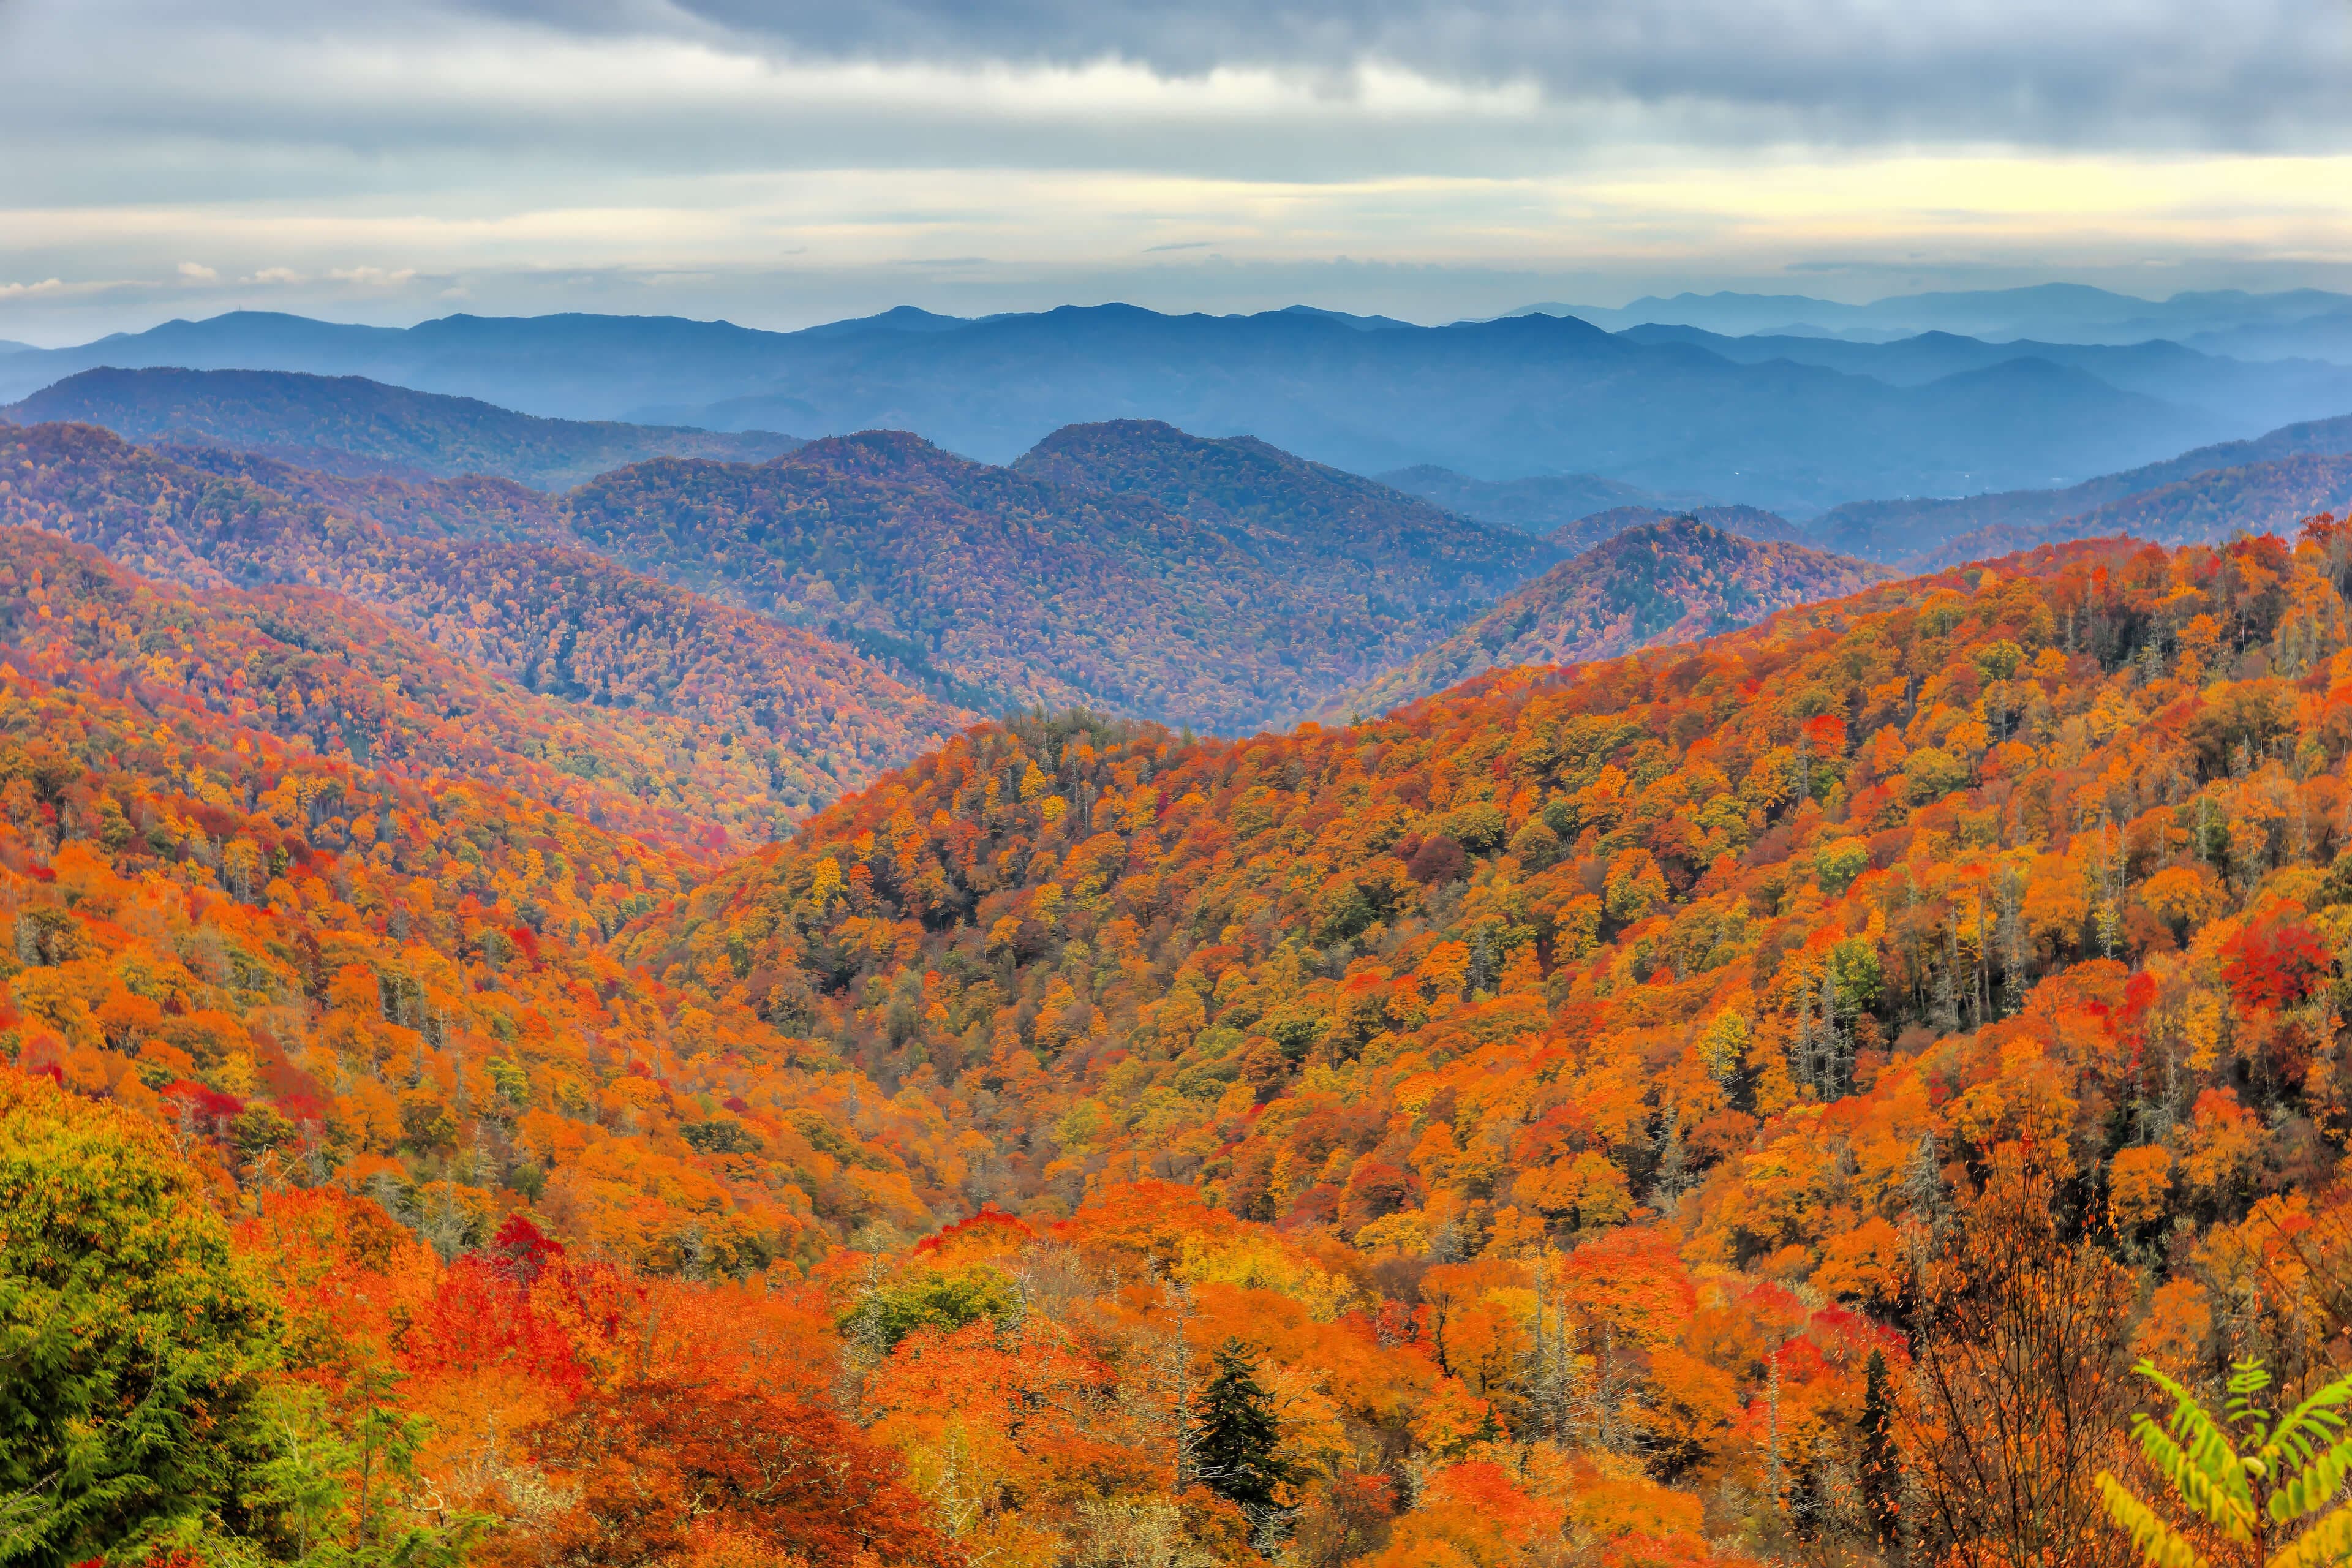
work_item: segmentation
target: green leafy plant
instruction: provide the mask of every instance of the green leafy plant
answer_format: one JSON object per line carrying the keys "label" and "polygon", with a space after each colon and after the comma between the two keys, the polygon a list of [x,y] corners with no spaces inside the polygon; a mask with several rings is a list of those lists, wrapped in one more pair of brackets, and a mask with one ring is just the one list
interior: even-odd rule
{"label": "green leafy plant", "polygon": [[2133,1418],[2131,1433],[2144,1458],[2191,1522],[2182,1528],[2109,1473],[2101,1472],[2095,1482],[2109,1519],[2128,1533],[2143,1562],[2156,1568],[2200,1568],[2210,1563],[2243,1563],[2269,1568],[2307,1568],[2352,1561],[2352,1503],[2345,1500],[2345,1482],[2352,1474],[2352,1440],[2342,1407],[2352,1401],[2352,1375],[2326,1384],[2279,1418],[2257,1402],[2273,1380],[2258,1360],[2234,1363],[2222,1416],[2217,1420],[2186,1389],[2143,1359],[2134,1370],[2170,1395],[2175,1407],[2163,1422],[2142,1411]]}

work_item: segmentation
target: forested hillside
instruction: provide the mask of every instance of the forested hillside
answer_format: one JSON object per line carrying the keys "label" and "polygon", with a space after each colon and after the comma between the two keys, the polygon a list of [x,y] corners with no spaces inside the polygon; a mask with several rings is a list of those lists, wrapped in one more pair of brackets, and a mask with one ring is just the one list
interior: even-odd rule
{"label": "forested hillside", "polygon": [[2280,533],[2302,517],[2344,510],[2352,502],[2352,454],[2329,457],[2302,456],[2210,471],[2064,519],[2041,531],[2050,540],[2124,534],[2168,544],[2221,542],[2243,533]]}
{"label": "forested hillside", "polygon": [[[504,672],[530,690],[577,703],[667,715],[689,721],[692,750],[727,758],[749,816],[740,821],[759,838],[959,728],[971,716],[910,689],[849,649],[643,576],[577,550],[396,536],[362,518],[251,482],[183,465],[89,426],[0,427],[0,521],[41,526],[92,545],[143,574],[211,591],[230,584],[320,584],[376,607],[451,652]],[[492,482],[488,510],[510,499]]]}
{"label": "forested hillside", "polygon": [[[964,691],[974,707],[1092,705],[1169,722],[1237,731],[1291,718],[1435,639],[1447,623],[1414,599],[1455,600],[1465,590],[1423,567],[1391,583],[1343,559],[1310,560],[1267,527],[1178,515],[1148,497],[1084,489],[959,458],[900,432],[816,441],[782,460],[759,466],[661,460],[608,474],[568,497],[571,527],[586,545],[708,595],[819,629]],[[1478,531],[1484,574],[1503,575],[1507,561],[1541,559],[1531,542],[1501,543]]]}
{"label": "forested hillside", "polygon": [[[2293,1395],[2352,1365],[2352,1203],[2336,1179],[2352,1119],[2339,1069],[2352,914],[2352,523],[2205,547],[2083,541],[1914,579],[1679,521],[1638,531],[1548,576],[1557,636],[1629,638],[1838,572],[1860,589],[1700,641],[1486,672],[1368,721],[1223,740],[1068,710],[971,728],[740,859],[720,860],[748,760],[668,714],[550,696],[572,654],[530,607],[582,593],[616,637],[659,616],[582,584],[611,566],[541,546],[415,538],[71,427],[0,432],[0,505],[162,563],[203,593],[144,584],[48,533],[0,533],[0,1243],[16,1463],[60,1500],[8,1526],[39,1563],[951,1567],[1690,1568],[1710,1563],[2124,1563],[2094,1478],[2129,1464],[2137,1355],[2213,1401],[2233,1362],[2262,1358]],[[1063,496],[1060,488],[875,440],[817,450],[819,513],[855,519],[856,496]],[[798,457],[772,468],[678,464],[674,493],[783,473],[789,499]],[[1579,596],[1616,573],[1640,609],[1615,625]],[[364,585],[435,642],[328,592]],[[1143,528],[1117,497],[1073,515]]]}
{"label": "forested hillside", "polygon": [[1270,571],[1295,582],[1364,596],[1370,602],[1417,611],[1496,598],[1559,559],[1559,552],[1517,534],[1465,519],[1378,482],[1307,461],[1250,437],[1202,438],[1157,421],[1130,420],[1066,427],[1051,435],[1012,465],[1016,471],[1076,489],[1145,496],[1180,515],[1223,531]]}
{"label": "forested hillside", "polygon": [[597,712],[522,689],[446,652],[374,612],[317,588],[209,589],[202,596],[134,577],[91,551],[36,529],[0,528],[0,631],[21,668],[59,685],[86,680],[108,693],[170,692],[203,714],[273,733],[316,754],[415,773],[467,777],[668,850],[700,857],[720,848],[766,842],[788,816],[761,748],[730,744],[714,728],[650,712]]}
{"label": "forested hillside", "polygon": [[163,444],[153,448],[159,457],[188,468],[250,482],[298,502],[313,504],[376,522],[391,532],[425,537],[573,544],[557,499],[509,479],[480,476],[409,481],[383,476],[331,473],[229,447]]}
{"label": "forested hillside", "polygon": [[1574,663],[1664,644],[1685,642],[1745,625],[1791,605],[1840,597],[1893,573],[1883,567],[1794,545],[1741,538],[1690,516],[1634,523],[1517,591],[1448,640],[1346,697],[1336,708],[1350,714],[1372,714],[1441,689],[1496,666]]}
{"label": "forested hillside", "polygon": [[205,443],[280,458],[310,468],[361,477],[420,478],[489,474],[543,489],[562,489],[611,468],[657,455],[759,461],[794,448],[797,440],[761,430],[721,435],[697,429],[539,418],[475,399],[425,393],[352,376],[327,377],[277,371],[100,368],[70,376],[0,411],[0,417],[24,424],[81,422],[100,425],[136,442]]}

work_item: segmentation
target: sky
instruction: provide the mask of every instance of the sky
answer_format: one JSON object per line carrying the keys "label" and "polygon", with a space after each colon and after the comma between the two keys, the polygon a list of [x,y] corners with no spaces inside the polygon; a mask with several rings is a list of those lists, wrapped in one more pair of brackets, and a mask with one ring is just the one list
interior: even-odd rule
{"label": "sky", "polygon": [[1730,288],[1858,301],[1910,290],[2076,280],[2158,299],[2185,289],[2352,286],[2352,0],[0,0],[0,338],[51,345],[246,307],[394,325],[450,313],[663,312],[785,329],[908,303],[960,314],[1123,300],[1161,310],[1249,310],[1298,302],[1434,321],[1492,314],[1538,300],[1612,306],[1640,294]]}

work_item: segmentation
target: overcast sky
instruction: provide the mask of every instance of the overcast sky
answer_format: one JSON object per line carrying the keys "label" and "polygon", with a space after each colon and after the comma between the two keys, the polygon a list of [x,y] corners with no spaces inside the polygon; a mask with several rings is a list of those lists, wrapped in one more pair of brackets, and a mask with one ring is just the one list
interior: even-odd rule
{"label": "overcast sky", "polygon": [[1545,300],[1613,305],[1641,293],[1729,287],[1859,300],[1912,289],[2074,279],[2158,297],[2187,288],[2352,286],[2352,0],[0,0],[0,337],[53,344],[243,306],[398,324],[452,312],[664,311],[789,327],[908,302],[959,313],[1120,299],[1160,309],[1247,310],[1300,301],[1441,321]]}

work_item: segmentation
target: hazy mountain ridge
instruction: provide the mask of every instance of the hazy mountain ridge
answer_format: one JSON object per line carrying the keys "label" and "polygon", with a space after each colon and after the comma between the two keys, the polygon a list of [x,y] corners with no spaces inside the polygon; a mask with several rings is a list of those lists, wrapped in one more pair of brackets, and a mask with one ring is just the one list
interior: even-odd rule
{"label": "hazy mountain ridge", "polygon": [[1668,299],[1647,295],[1617,308],[1548,303],[1522,307],[1520,311],[1573,315],[1612,331],[1649,324],[1685,325],[1735,336],[1777,331],[1801,323],[1821,332],[1885,332],[1906,337],[1934,331],[2007,341],[2038,336],[2074,343],[2126,343],[2257,329],[2286,329],[2352,307],[2352,297],[2311,289],[2261,294],[2234,289],[2187,291],[2159,301],[2078,284],[2055,283],[2000,289],[1937,291],[1892,296],[1857,306],[1803,295],[1763,295],[1727,290],[1706,295],[1687,292]]}
{"label": "hazy mountain ridge", "polygon": [[423,392],[352,376],[327,377],[273,370],[100,369],[76,374],[1,411],[17,424],[78,421],[101,425],[134,441],[222,445],[313,468],[361,477],[444,478],[483,473],[547,489],[566,488],[616,467],[659,454],[761,461],[797,447],[796,438],[762,432],[718,434],[704,430],[541,418],[473,398]]}
{"label": "hazy mountain ridge", "polygon": [[1952,539],[1939,548],[1898,563],[1906,570],[1927,570],[2046,543],[2122,535],[2169,545],[2222,542],[2242,534],[2270,534],[2291,539],[2302,520],[2316,515],[2352,512],[2352,456],[2303,455],[2208,471],[2036,528],[1998,523]]}
{"label": "hazy mountain ridge", "polygon": [[261,363],[480,397],[540,415],[819,432],[898,426],[977,458],[1008,462],[1063,426],[1127,417],[1160,418],[1202,436],[1253,435],[1304,458],[1362,474],[1431,463],[1481,476],[1579,470],[1655,491],[1703,493],[1783,510],[1816,510],[1860,496],[2000,489],[2128,466],[2248,427],[2081,380],[1993,367],[1985,384],[1950,378],[1911,388],[1788,362],[1742,365],[1688,344],[1631,342],[1573,321],[1530,317],[1437,328],[1364,327],[1316,311],[1272,311],[1246,317],[1166,316],[1118,305],[909,327],[870,322],[786,334],[666,319],[553,317],[505,321],[457,316],[398,331],[239,315],[0,362],[0,386],[26,391],[95,363]]}
{"label": "hazy mountain ridge", "polygon": [[410,482],[392,478],[328,473],[270,457],[224,447],[152,445],[158,455],[192,468],[248,481],[299,501],[328,507],[374,521],[392,533],[439,539],[536,542],[575,546],[556,499],[512,480],[483,476]]}
{"label": "hazy mountain ridge", "polygon": [[2257,364],[2210,355],[2163,339],[2120,345],[2054,343],[2026,339],[1994,342],[1937,330],[1886,342],[1866,343],[1837,339],[1778,335],[1727,336],[1687,326],[1657,324],[1629,327],[1621,335],[1646,343],[1687,343],[1738,363],[1761,363],[1777,358],[1866,376],[1897,386],[1917,386],[2024,358],[2090,374],[2111,388],[2271,427],[2352,410],[2352,367],[2307,357]]}
{"label": "hazy mountain ridge", "polygon": [[1810,528],[1822,546],[1871,559],[1896,561],[1927,557],[1963,535],[1995,527],[2017,529],[2026,537],[2041,527],[2201,474],[2289,457],[2352,452],[2352,415],[2283,426],[2254,438],[2200,447],[2167,459],[2098,477],[2062,489],[2031,489],[1966,496],[1859,501],[1839,506],[1811,521]]}
{"label": "hazy mountain ridge", "polygon": [[1484,480],[1433,465],[1419,465],[1374,476],[1383,483],[1424,499],[1464,516],[1541,535],[1594,513],[1618,508],[1670,508],[1714,504],[1714,499],[1696,492],[1667,494],[1589,474],[1536,476],[1507,480]]}
{"label": "hazy mountain ridge", "polygon": [[1272,572],[1419,610],[1494,598],[1553,563],[1558,552],[1522,534],[1455,514],[1383,483],[1302,459],[1253,437],[1203,438],[1157,421],[1121,421],[1064,427],[1012,464],[1013,470],[1076,489],[1146,496],[1173,512],[1227,531]]}

